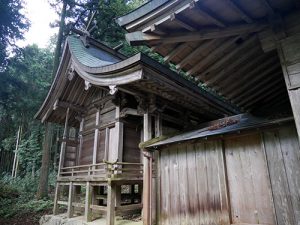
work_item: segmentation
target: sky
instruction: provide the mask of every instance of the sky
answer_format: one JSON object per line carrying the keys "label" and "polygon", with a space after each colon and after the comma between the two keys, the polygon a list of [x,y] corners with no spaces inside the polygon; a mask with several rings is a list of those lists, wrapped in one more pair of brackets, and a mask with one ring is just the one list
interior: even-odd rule
{"label": "sky", "polygon": [[58,19],[58,16],[48,3],[48,0],[25,0],[25,5],[24,13],[31,23],[31,25],[28,32],[25,33],[25,39],[17,42],[17,46],[23,47],[29,44],[33,44],[33,43],[37,44],[41,48],[45,48],[48,44],[51,36],[58,32],[58,28],[50,28],[49,24],[54,21]]}

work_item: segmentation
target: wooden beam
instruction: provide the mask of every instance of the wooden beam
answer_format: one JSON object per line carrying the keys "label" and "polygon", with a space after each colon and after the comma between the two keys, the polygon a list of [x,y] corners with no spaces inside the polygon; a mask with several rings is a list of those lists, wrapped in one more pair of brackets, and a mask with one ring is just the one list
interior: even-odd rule
{"label": "wooden beam", "polygon": [[228,5],[237,13],[239,14],[242,19],[248,23],[253,23],[253,19],[243,10],[241,6],[240,6],[233,0],[225,0]]}
{"label": "wooden beam", "polygon": [[180,44],[174,48],[173,49],[173,50],[164,57],[164,61],[167,62],[171,61],[174,58],[179,54],[186,48],[189,46],[189,43],[182,43],[184,44]]}
{"label": "wooden beam", "polygon": [[94,137],[93,154],[92,159],[92,163],[94,164],[98,163],[96,162],[97,160],[97,153],[99,142],[99,128],[98,128],[100,124],[100,110],[98,107],[96,114],[95,125],[96,129],[95,127]]}
{"label": "wooden beam", "polygon": [[156,35],[148,34],[138,31],[126,34],[126,39],[130,45],[134,46],[144,44],[146,43],[151,45],[166,44],[182,42],[188,42],[204,40],[209,39],[221,38],[239,35],[260,31],[269,26],[269,23],[260,22],[262,23],[245,24],[239,25],[233,25],[229,27],[223,28],[211,28],[203,29],[200,31],[191,32],[187,33],[175,33],[171,35],[165,36]]}
{"label": "wooden beam", "polygon": [[57,215],[59,210],[58,209],[58,204],[60,192],[60,183],[58,182],[56,182],[55,195],[54,199],[54,203],[52,204],[54,204],[53,209],[53,215]]}
{"label": "wooden beam", "polygon": [[286,85],[294,117],[298,135],[300,141],[300,35],[298,34],[284,39],[278,43],[278,48],[277,48],[280,58],[281,65],[284,75]]}
{"label": "wooden beam", "polygon": [[189,70],[187,72],[188,75],[191,75],[195,73],[200,69],[201,69],[206,65],[213,60],[221,53],[233,44],[239,37],[236,37],[228,39],[223,42],[216,48],[209,53],[204,59],[200,61]]}
{"label": "wooden beam", "polygon": [[199,46],[187,56],[180,62],[176,65],[176,69],[180,69],[184,67],[184,66],[190,62],[190,60],[194,59],[196,56],[198,60],[199,59],[201,58],[198,56],[204,56],[204,55],[200,53],[214,45],[217,41],[215,40],[210,40],[205,42]]}
{"label": "wooden beam", "polygon": [[190,22],[186,21],[187,20],[183,18],[179,15],[174,13],[172,15],[171,13],[170,20],[176,23],[180,26],[188,30],[189,31],[195,31],[198,29],[195,26],[190,24]]}
{"label": "wooden beam", "polygon": [[201,16],[210,21],[216,25],[220,27],[226,27],[226,24],[219,18],[209,9],[207,8],[203,5],[199,3],[198,4],[193,2],[190,4],[190,8],[192,8],[196,10]]}

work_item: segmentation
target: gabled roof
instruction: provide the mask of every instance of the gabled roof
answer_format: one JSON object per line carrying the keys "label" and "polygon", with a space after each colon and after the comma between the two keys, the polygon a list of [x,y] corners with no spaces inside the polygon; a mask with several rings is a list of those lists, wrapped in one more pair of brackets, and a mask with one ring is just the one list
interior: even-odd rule
{"label": "gabled roof", "polygon": [[137,54],[129,58],[98,42],[91,38],[87,38],[88,43],[88,47],[85,46],[80,37],[71,36],[67,38],[62,57],[57,73],[45,101],[36,115],[36,118],[45,121],[60,123],[64,122],[64,113],[60,113],[55,109],[58,101],[64,102],[64,104],[71,104],[75,107],[83,109],[88,101],[98,88],[104,88],[108,90],[109,85],[117,88],[121,91],[139,94],[143,94],[152,93],[166,100],[179,105],[187,109],[200,114],[207,118],[216,118],[228,115],[236,114],[240,110],[226,103],[207,92],[150,58],[142,54]]}
{"label": "gabled roof", "polygon": [[225,98],[244,110],[262,114],[283,110],[289,111],[290,107],[287,93],[278,55],[276,51],[276,40],[300,31],[299,15],[299,2],[292,0],[243,0],[239,1],[233,0],[153,0],[128,14],[117,19],[118,23],[129,32],[126,36],[127,41],[132,45],[140,45],[145,44],[164,57],[164,61],[174,63],[177,69],[181,69],[188,75],[198,80]]}

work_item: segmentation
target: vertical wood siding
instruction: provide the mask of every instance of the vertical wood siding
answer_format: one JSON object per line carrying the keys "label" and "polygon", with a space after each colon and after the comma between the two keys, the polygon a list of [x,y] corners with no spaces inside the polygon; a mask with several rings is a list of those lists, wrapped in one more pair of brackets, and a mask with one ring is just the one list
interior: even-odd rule
{"label": "vertical wood siding", "polygon": [[175,145],[168,149],[162,149],[160,157],[160,165],[161,181],[160,194],[161,198],[160,205],[160,224],[176,224],[180,225],[189,224],[229,224],[229,216],[226,192],[226,188],[224,168],[224,161],[222,153],[222,146],[221,142],[211,142],[204,143]]}
{"label": "vertical wood siding", "polygon": [[297,137],[296,128],[285,127],[279,130],[264,132],[264,140],[266,153],[271,181],[274,201],[278,224],[283,225],[296,225],[300,223],[300,155],[299,142]]}
{"label": "vertical wood siding", "polygon": [[204,140],[193,143],[189,142],[178,144],[173,144],[160,149],[159,166],[160,181],[159,194],[159,225],[180,225],[189,224],[193,225],[202,224],[208,225],[215,224],[238,224],[299,225],[300,217],[300,149],[295,126],[286,126],[271,130],[227,138],[223,140]]}
{"label": "vertical wood siding", "polygon": [[260,136],[259,134],[254,134],[225,140],[225,153],[228,177],[228,181],[230,197],[232,221],[234,225],[236,223],[261,224],[275,224],[273,212],[272,194],[270,189],[268,173]]}

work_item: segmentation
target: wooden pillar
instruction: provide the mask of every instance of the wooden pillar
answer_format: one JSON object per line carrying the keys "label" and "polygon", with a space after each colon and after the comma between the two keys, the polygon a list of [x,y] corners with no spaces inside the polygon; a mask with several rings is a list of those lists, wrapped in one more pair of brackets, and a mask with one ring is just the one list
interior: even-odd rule
{"label": "wooden pillar", "polygon": [[282,40],[278,43],[277,48],[279,55],[284,76],[287,89],[293,113],[298,135],[300,141],[300,33],[286,38]]}
{"label": "wooden pillar", "polygon": [[86,222],[90,222],[92,219],[92,211],[90,207],[91,206],[92,196],[92,187],[89,181],[86,184],[86,188],[85,205],[85,210],[84,217]]}
{"label": "wooden pillar", "polygon": [[[160,206],[159,201],[160,203],[160,177],[159,170],[160,172],[159,163],[159,152],[157,151],[155,151],[153,155],[154,155],[154,157],[156,176],[153,180],[152,188],[152,200],[151,198],[152,204],[152,218],[153,224],[158,224],[159,222],[159,218]],[[159,136],[163,135],[162,130],[162,118],[160,113],[158,113],[155,118],[155,137],[159,137]]]}
{"label": "wooden pillar", "polygon": [[97,154],[99,139],[99,132],[100,116],[100,109],[98,108],[96,113],[96,117],[95,126],[96,126],[95,130],[94,139],[93,154],[92,163],[95,164],[96,164],[97,158]]}
{"label": "wooden pillar", "polygon": [[[124,127],[122,122],[118,121],[120,120],[120,106],[116,106],[116,112],[115,117],[116,121],[115,126],[116,136],[117,148],[116,146],[117,151],[118,161],[121,162],[123,161],[123,131]],[[121,204],[121,185],[117,185],[116,188],[116,206],[120,206]]]}
{"label": "wooden pillar", "polygon": [[116,185],[110,181],[108,182],[107,199],[107,211],[106,224],[109,225],[114,225],[115,221],[115,215],[116,191]]}
{"label": "wooden pillar", "polygon": [[[151,194],[152,196],[151,189],[151,176],[152,172],[151,169],[152,157],[150,153],[148,152],[144,152],[143,163],[143,215],[143,224],[146,225],[151,225]],[[148,112],[144,114],[144,119],[143,123],[144,127],[143,131],[144,137],[144,142],[151,139],[152,137],[152,121],[151,116]]]}
{"label": "wooden pillar", "polygon": [[73,182],[70,182],[69,186],[68,201],[67,216],[69,218],[73,217],[74,212],[74,208],[72,204],[73,204],[74,192],[74,187]]}
{"label": "wooden pillar", "polygon": [[80,165],[80,161],[82,152],[83,140],[83,134],[82,134],[84,127],[84,118],[81,118],[79,132],[79,146],[77,160],[77,165]]}
{"label": "wooden pillar", "polygon": [[65,154],[66,146],[66,140],[68,136],[68,126],[69,114],[70,110],[68,107],[67,109],[65,121],[63,137],[63,142],[62,140],[61,147],[60,156],[58,172],[58,176],[60,176],[61,168],[63,167],[64,163]]}
{"label": "wooden pillar", "polygon": [[54,201],[53,214],[56,215],[58,214],[58,203],[60,191],[60,186],[59,182],[56,183],[55,196]]}

